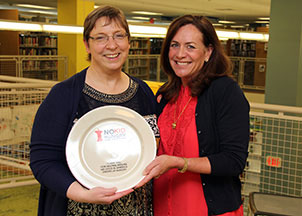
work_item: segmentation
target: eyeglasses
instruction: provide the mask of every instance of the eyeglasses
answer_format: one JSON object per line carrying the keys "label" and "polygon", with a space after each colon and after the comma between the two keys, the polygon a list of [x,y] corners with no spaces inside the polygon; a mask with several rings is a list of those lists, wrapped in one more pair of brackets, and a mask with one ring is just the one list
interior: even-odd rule
{"label": "eyeglasses", "polygon": [[111,36],[112,38],[115,42],[122,42],[127,36],[128,38],[128,34],[126,33],[115,33],[114,35],[110,36],[105,34],[101,34],[96,37],[89,36],[89,38],[100,44],[106,44]]}

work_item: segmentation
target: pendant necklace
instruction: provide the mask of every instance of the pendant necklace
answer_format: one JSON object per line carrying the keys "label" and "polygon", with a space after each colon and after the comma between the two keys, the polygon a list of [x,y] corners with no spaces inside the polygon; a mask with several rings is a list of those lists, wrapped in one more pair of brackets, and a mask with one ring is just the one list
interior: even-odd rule
{"label": "pendant necklace", "polygon": [[177,119],[175,121],[176,114],[177,102],[176,100],[176,104],[174,112],[174,120],[173,118],[174,122],[172,124],[172,128],[175,129],[177,124],[177,122],[187,107],[192,98],[192,96],[190,96],[190,98],[187,103],[184,107],[180,114],[179,114]]}

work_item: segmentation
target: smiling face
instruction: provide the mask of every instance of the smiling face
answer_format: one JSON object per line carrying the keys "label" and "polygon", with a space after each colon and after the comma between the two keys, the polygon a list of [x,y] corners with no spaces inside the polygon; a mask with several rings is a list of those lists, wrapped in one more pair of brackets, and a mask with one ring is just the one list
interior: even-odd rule
{"label": "smiling face", "polygon": [[211,55],[212,51],[212,46],[205,47],[203,40],[203,35],[195,26],[191,24],[186,25],[181,27],[177,32],[171,41],[169,51],[169,61],[172,68],[177,76],[181,78],[183,84],[186,85],[194,73],[199,72],[203,66],[205,61],[208,61]]}
{"label": "smiling face", "polygon": [[[106,71],[110,70],[111,71],[121,71],[123,65],[127,58],[130,46],[129,41],[127,36],[122,39],[113,39],[113,35],[125,35],[126,33],[125,29],[120,26],[117,22],[113,20],[109,23],[108,17],[102,17],[97,20],[93,29],[91,30],[90,35],[91,38],[87,41],[84,41],[86,48],[87,53],[91,54],[91,66],[97,67],[101,70]],[[95,39],[99,38],[109,36],[108,41],[104,43]]]}

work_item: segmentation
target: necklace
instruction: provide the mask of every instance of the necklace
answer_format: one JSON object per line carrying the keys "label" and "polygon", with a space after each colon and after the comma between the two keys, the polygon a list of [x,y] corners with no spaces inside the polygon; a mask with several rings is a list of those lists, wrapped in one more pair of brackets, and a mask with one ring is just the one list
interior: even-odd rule
{"label": "necklace", "polygon": [[187,107],[192,98],[192,95],[184,107],[180,114],[179,114],[177,119],[175,121],[176,114],[177,102],[176,100],[176,104],[174,112],[174,120],[173,118],[174,122],[172,124],[172,128],[175,129],[177,124],[177,122]]}

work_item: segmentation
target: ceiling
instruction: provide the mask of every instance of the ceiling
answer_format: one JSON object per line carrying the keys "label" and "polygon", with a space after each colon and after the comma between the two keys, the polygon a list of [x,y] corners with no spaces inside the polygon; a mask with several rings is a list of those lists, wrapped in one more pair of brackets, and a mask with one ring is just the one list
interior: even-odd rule
{"label": "ceiling", "polygon": [[[191,0],[187,1],[181,0],[127,0],[94,0],[95,5],[110,5],[115,6],[123,10],[126,16],[131,19],[134,16],[143,16],[141,15],[134,15],[131,11],[145,11],[161,13],[163,15],[152,15],[156,22],[169,22],[175,17],[186,14],[195,14],[209,16],[214,23],[220,21],[234,21],[233,25],[249,24],[250,26],[255,25],[266,25],[264,24],[253,24],[260,17],[270,17],[270,4],[271,0]],[[5,5],[10,6],[18,3],[39,5],[44,6],[56,7],[58,0],[8,0],[6,1],[0,0],[0,6]]]}

